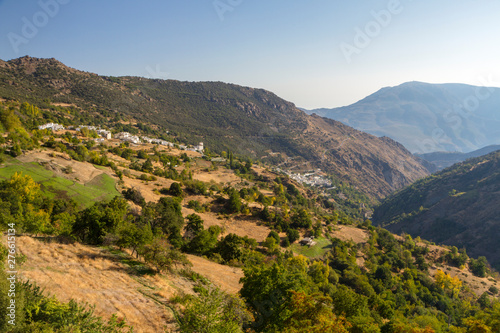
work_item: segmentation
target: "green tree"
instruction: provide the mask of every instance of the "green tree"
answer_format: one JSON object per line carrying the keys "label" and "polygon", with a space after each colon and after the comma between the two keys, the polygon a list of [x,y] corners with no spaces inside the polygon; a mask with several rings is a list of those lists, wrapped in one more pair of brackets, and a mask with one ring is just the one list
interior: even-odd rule
{"label": "green tree", "polygon": [[310,216],[306,209],[299,209],[298,211],[294,213],[291,217],[291,222],[292,220],[291,226],[295,228],[301,228],[310,229],[312,225],[312,221]]}
{"label": "green tree", "polygon": [[154,214],[155,218],[152,226],[153,230],[157,227],[167,236],[169,241],[174,247],[179,248],[182,246],[183,242],[181,232],[184,225],[184,219],[182,215],[182,210],[179,198],[162,197],[154,207]]}
{"label": "green tree", "polygon": [[484,256],[480,256],[477,260],[471,259],[470,266],[470,268],[473,274],[479,277],[485,277],[487,272],[488,263],[486,258]]}
{"label": "green tree", "polygon": [[240,293],[250,307],[255,319],[254,327],[257,332],[277,331],[281,330],[289,316],[289,312],[288,305],[292,298],[292,291],[301,291],[307,293],[312,293],[318,291],[307,274],[307,264],[298,262],[301,258],[291,258],[280,264],[251,266],[243,269],[245,275],[240,281],[244,284]]}
{"label": "green tree", "polygon": [[180,264],[187,265],[189,262],[184,254],[183,254],[178,250],[171,246],[165,237],[161,235],[155,237],[152,241],[144,246],[141,252],[145,260],[155,266],[158,272],[164,271],[164,270],[172,268],[172,266]]}
{"label": "green tree", "polygon": [[77,236],[81,241],[96,245],[102,244],[104,237],[107,233],[114,232],[119,223],[123,220],[128,208],[128,203],[122,198],[116,197],[107,203],[97,203],[79,213],[73,226],[73,234]]}
{"label": "green tree", "polygon": [[170,185],[169,192],[172,196],[180,197],[183,195],[183,191],[181,186],[180,183],[176,182],[174,182]]}
{"label": "green tree", "polygon": [[272,231],[268,234],[268,237],[271,237],[275,239],[277,244],[279,244],[281,240],[279,234],[275,231],[274,230]]}
{"label": "green tree", "polygon": [[185,249],[187,252],[199,254],[204,255],[209,254],[214,250],[217,245],[218,237],[221,232],[220,227],[216,226],[212,226],[205,230],[201,230],[194,238],[190,240],[188,244],[186,244]]}
{"label": "green tree", "polygon": [[226,208],[229,213],[236,213],[240,211],[242,204],[240,196],[238,191],[237,191],[233,188],[232,187],[229,191],[229,197],[226,204]]}
{"label": "green tree", "polygon": [[153,165],[152,160],[149,158],[147,158],[145,162],[142,164],[141,169],[142,172],[152,173],[154,168]]}
{"label": "green tree", "polygon": [[291,297],[287,307],[289,313],[288,317],[284,322],[281,332],[292,333],[300,333],[304,332],[313,333],[348,333],[351,326],[342,316],[338,317],[332,311],[333,307],[331,298],[316,294],[309,295],[305,293],[292,291]]}
{"label": "green tree", "polygon": [[243,244],[243,239],[235,234],[230,233],[221,240],[217,246],[217,251],[221,256],[225,262],[236,261],[240,261],[243,257],[243,252],[241,248]]}
{"label": "green tree", "polygon": [[199,215],[193,213],[193,214],[188,215],[186,218],[187,222],[185,228],[186,232],[190,233],[193,237],[195,236],[204,229],[203,226],[204,223],[202,219]]}
{"label": "green tree", "polygon": [[287,237],[290,243],[292,243],[299,239],[300,238],[300,234],[298,230],[294,229],[288,229],[287,232]]}
{"label": "green tree", "polygon": [[264,247],[267,248],[269,253],[275,253],[279,248],[278,243],[277,243],[275,238],[273,237],[267,237],[263,244]]}
{"label": "green tree", "polygon": [[118,228],[117,233],[118,238],[116,242],[118,246],[132,249],[131,255],[133,256],[135,251],[137,257],[138,257],[140,248],[151,242],[153,238],[153,234],[149,224],[139,225],[131,221],[126,221],[121,222]]}
{"label": "green tree", "polygon": [[199,333],[234,333],[243,332],[242,325],[250,320],[250,316],[243,302],[236,296],[229,295],[214,287],[202,287],[198,289],[199,295],[188,303],[182,312],[179,327],[182,332]]}
{"label": "green tree", "polygon": [[22,127],[21,122],[19,118],[15,113],[15,109],[10,107],[6,109],[4,108],[0,108],[0,121],[4,128],[8,131],[13,131],[14,129]]}

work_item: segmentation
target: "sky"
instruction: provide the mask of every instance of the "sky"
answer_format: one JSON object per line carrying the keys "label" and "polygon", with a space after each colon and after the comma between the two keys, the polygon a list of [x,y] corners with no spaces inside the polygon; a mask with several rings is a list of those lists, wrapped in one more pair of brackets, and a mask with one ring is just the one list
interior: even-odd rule
{"label": "sky", "polygon": [[0,59],[8,60],[26,55],[44,58],[54,58],[73,68],[102,75],[121,76],[128,75],[187,81],[220,81],[269,90],[303,108],[332,108],[351,104],[386,86],[395,86],[408,81],[420,81],[432,83],[463,83],[500,87],[500,42],[500,1],[494,0],[412,0],[341,0],[130,0],[0,0]]}

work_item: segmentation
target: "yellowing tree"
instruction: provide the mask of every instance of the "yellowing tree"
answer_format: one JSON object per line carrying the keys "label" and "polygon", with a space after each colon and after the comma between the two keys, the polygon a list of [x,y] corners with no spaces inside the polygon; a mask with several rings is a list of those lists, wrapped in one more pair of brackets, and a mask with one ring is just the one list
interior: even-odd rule
{"label": "yellowing tree", "polygon": [[302,292],[298,292],[292,291],[292,296],[287,308],[291,311],[290,315],[284,323],[282,332],[291,333],[307,332],[314,333],[348,333],[351,325],[344,317],[336,316],[333,312],[332,301],[330,298],[322,296],[318,294],[308,295]]}
{"label": "yellowing tree", "polygon": [[448,274],[440,270],[436,270],[435,276],[436,284],[442,289],[446,291],[450,291],[452,293],[453,297],[457,297],[459,292],[460,292],[462,285],[462,281],[456,277],[452,277]]}
{"label": "yellowing tree", "polygon": [[22,202],[32,202],[35,198],[39,196],[40,189],[40,185],[34,181],[31,177],[27,175],[23,176],[22,173],[18,173],[16,172],[11,178],[9,182],[10,187],[20,196]]}

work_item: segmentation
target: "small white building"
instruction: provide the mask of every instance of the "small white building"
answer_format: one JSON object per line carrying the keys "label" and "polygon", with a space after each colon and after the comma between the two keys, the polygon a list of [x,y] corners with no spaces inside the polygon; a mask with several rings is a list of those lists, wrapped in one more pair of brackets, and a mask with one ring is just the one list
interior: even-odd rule
{"label": "small white building", "polygon": [[315,238],[312,236],[310,237],[306,237],[302,239],[299,243],[301,245],[306,245],[310,247],[315,245],[317,244],[313,239]]}
{"label": "small white building", "polygon": [[204,150],[204,146],[203,142],[201,142],[196,146],[194,146],[194,150],[202,153]]}
{"label": "small white building", "polygon": [[107,130],[100,129],[96,131],[98,132],[97,133],[103,138],[108,140],[112,138],[112,136],[111,132]]}

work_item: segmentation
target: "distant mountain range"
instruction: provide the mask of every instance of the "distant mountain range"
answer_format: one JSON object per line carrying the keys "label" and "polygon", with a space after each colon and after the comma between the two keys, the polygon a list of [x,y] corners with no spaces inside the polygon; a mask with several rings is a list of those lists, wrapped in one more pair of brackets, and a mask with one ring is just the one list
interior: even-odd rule
{"label": "distant mountain range", "polygon": [[356,129],[370,133],[377,136],[387,136],[401,143],[412,152],[423,154],[439,151],[469,152],[491,145],[500,144],[500,88],[481,87],[462,84],[431,84],[419,82],[409,82],[393,87],[386,87],[367,97],[349,106],[330,109],[318,109],[306,111],[309,115],[313,113],[339,121]]}
{"label": "distant mountain range", "polygon": [[500,145],[492,145],[468,153],[452,152],[436,152],[424,154],[418,154],[416,155],[433,164],[440,170],[445,168],[451,166],[456,163],[462,162],[468,159],[482,156],[498,150],[500,150]]}
{"label": "distant mountain range", "polygon": [[0,60],[0,98],[27,101],[43,108],[53,108],[57,104],[63,103],[74,106],[85,112],[91,113],[96,124],[111,125],[126,118],[133,123],[148,123],[175,134],[181,141],[193,144],[204,142],[206,147],[217,152],[227,150],[259,160],[264,156],[275,158],[277,152],[282,153],[281,159],[292,160],[295,164],[312,169],[319,168],[374,198],[380,198],[428,174],[425,162],[413,155],[400,144],[386,137],[380,138],[354,129],[339,122],[317,116],[310,116],[285,100],[268,91],[219,82],[185,82],[170,80],[147,79],[138,77],[107,77],[70,68],[56,60],[24,57],[5,62]]}
{"label": "distant mountain range", "polygon": [[488,261],[498,269],[500,264],[500,150],[487,155],[472,159],[454,165],[428,177],[418,181],[386,199],[375,211],[373,215],[374,224],[383,226],[392,232],[399,234],[403,232],[437,242],[456,246],[460,248],[465,246],[468,254],[474,257],[483,256],[487,257]]}

